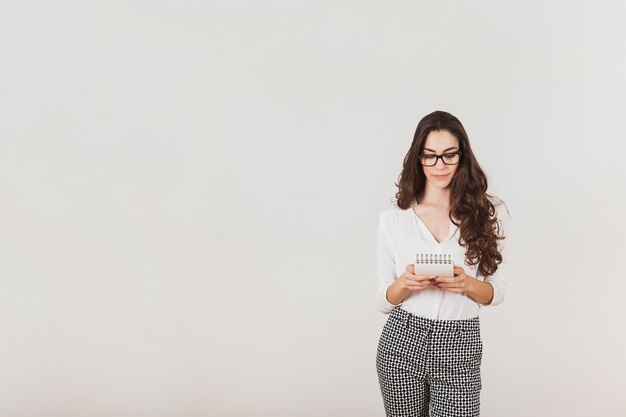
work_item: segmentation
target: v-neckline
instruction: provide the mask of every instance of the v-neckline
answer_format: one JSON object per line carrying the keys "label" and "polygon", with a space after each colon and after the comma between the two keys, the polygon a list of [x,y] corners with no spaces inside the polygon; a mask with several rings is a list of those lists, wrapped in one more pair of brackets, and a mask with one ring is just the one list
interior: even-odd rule
{"label": "v-neckline", "polygon": [[421,227],[430,238],[435,245],[440,246],[446,243],[452,236],[455,232],[456,226],[449,218],[448,220],[449,226],[449,230],[447,236],[439,243],[432,232],[426,224],[419,216],[414,209],[415,206],[411,206],[410,209],[416,222],[416,226],[423,226]]}

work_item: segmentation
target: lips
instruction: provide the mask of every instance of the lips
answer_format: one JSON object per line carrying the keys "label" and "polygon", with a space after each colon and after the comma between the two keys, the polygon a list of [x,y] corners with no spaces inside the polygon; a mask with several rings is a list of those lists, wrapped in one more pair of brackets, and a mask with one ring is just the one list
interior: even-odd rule
{"label": "lips", "polygon": [[435,177],[437,179],[442,179],[446,178],[449,174],[444,174],[446,175],[433,175],[433,177]]}

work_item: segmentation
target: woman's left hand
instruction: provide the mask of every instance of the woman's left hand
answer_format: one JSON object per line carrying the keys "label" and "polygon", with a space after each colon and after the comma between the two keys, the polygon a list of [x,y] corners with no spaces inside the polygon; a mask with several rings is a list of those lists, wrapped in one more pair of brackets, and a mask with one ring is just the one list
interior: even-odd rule
{"label": "woman's left hand", "polygon": [[461,266],[454,265],[453,268],[454,277],[444,277],[438,276],[433,279],[433,284],[437,287],[444,290],[457,293],[464,294],[468,291],[471,284],[472,277],[466,275],[464,270]]}

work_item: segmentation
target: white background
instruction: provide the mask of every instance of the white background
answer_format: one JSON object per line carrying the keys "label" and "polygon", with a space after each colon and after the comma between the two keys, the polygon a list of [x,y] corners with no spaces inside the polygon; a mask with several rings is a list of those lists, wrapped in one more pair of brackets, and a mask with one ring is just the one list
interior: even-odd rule
{"label": "white background", "polygon": [[626,91],[625,7],[618,2],[474,1],[415,2],[315,1],[224,2],[140,1],[4,2],[0,17],[0,370],[0,416],[384,416],[375,367],[376,346],[386,317],[375,309],[375,235],[379,212],[389,204],[418,120],[433,110],[446,110],[460,118],[489,181],[489,192],[504,199],[511,212],[514,235],[510,285],[503,305],[481,308],[481,329],[484,342],[482,416],[621,416],[626,415],[624,339],[624,201],[624,99]]}

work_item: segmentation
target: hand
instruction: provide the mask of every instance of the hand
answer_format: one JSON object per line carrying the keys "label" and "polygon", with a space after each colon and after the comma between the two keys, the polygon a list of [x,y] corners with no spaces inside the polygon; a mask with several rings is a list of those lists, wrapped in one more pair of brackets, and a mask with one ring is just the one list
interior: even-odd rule
{"label": "hand", "polygon": [[434,286],[434,281],[435,275],[415,275],[414,270],[414,265],[409,263],[406,267],[406,272],[398,278],[400,279],[402,287],[411,291],[418,291],[430,287]]}
{"label": "hand", "polygon": [[466,275],[464,270],[461,266],[454,265],[453,268],[454,277],[443,277],[437,276],[434,280],[434,285],[438,288],[447,291],[463,294],[467,293],[472,282],[472,277]]}

